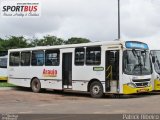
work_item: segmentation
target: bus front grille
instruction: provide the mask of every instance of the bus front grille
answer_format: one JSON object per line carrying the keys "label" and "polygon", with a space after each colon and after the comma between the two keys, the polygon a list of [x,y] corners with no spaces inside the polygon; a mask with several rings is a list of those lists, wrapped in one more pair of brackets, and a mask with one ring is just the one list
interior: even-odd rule
{"label": "bus front grille", "polygon": [[135,83],[137,87],[141,87],[148,86],[148,82],[145,82],[141,83]]}
{"label": "bus front grille", "polygon": [[131,81],[136,82],[149,82],[151,80],[149,79],[134,79]]}

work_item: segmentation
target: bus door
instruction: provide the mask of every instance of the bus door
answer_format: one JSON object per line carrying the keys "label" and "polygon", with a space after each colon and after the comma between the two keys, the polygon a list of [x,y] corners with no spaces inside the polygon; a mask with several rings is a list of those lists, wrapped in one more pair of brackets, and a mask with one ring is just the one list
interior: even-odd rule
{"label": "bus door", "polygon": [[72,84],[72,53],[63,53],[63,54],[62,58],[63,56],[62,61],[62,88],[65,88],[63,89],[67,88],[71,88]]}
{"label": "bus door", "polygon": [[119,83],[119,50],[109,50],[107,51],[106,52],[106,79],[105,83],[106,85],[106,90],[107,92],[111,92],[115,93],[116,92],[117,94]]}

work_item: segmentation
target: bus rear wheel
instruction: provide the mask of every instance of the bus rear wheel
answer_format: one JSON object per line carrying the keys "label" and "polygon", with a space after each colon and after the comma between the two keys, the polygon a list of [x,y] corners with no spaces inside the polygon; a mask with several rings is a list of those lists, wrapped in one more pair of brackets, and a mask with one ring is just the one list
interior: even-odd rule
{"label": "bus rear wheel", "polygon": [[99,98],[103,97],[104,93],[103,92],[103,87],[100,82],[96,81],[95,80],[92,84],[91,82],[90,89],[90,93],[93,98]]}
{"label": "bus rear wheel", "polygon": [[31,83],[31,87],[33,92],[37,93],[41,91],[41,84],[39,79],[38,78],[34,78]]}

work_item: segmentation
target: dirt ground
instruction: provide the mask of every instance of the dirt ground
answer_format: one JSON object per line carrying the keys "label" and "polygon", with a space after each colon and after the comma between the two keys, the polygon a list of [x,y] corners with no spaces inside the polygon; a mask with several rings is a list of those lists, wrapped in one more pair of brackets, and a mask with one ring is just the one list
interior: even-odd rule
{"label": "dirt ground", "polygon": [[40,93],[34,93],[29,90],[31,89],[17,88],[19,89],[9,90],[0,90],[0,113],[7,113],[34,114],[86,114],[113,114],[140,113],[160,113],[160,93],[153,93],[137,95],[125,96],[121,98],[116,98],[108,96],[103,97],[105,98],[97,99],[91,98],[89,94],[79,93],[64,93],[60,91],[47,91]]}

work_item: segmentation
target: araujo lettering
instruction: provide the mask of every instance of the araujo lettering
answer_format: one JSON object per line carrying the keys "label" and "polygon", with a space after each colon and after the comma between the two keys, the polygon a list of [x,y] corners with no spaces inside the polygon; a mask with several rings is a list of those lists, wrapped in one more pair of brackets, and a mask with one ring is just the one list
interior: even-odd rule
{"label": "araujo lettering", "polygon": [[53,70],[55,69],[51,70],[43,69],[43,76],[46,77],[56,77],[57,75],[57,70]]}

